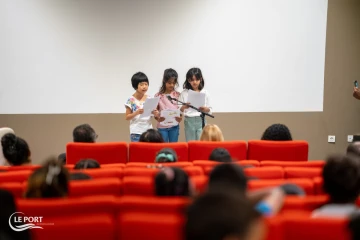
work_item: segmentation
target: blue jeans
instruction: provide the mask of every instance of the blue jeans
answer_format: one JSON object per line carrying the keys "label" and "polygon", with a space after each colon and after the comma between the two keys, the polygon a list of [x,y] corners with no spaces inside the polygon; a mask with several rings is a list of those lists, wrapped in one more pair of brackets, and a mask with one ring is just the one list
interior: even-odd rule
{"label": "blue jeans", "polygon": [[168,128],[158,128],[158,130],[161,134],[164,140],[164,142],[178,142],[179,130],[179,125]]}
{"label": "blue jeans", "polygon": [[130,138],[131,142],[139,142],[140,136],[142,135],[138,134],[130,134]]}
{"label": "blue jeans", "polygon": [[185,129],[185,134],[186,140],[187,142],[193,140],[199,140],[202,132],[202,121],[201,117],[185,117],[184,123]]}

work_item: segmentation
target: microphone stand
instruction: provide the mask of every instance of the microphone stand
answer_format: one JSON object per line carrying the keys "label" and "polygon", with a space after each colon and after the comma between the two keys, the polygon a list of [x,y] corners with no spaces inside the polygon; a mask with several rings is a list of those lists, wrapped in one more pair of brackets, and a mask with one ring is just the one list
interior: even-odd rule
{"label": "microphone stand", "polygon": [[181,101],[175,98],[170,97],[172,96],[167,96],[167,97],[171,102],[174,101],[175,101],[181,104],[178,105],[186,105],[190,107],[188,108],[191,108],[199,112],[200,112],[200,116],[202,120],[202,128],[206,127],[205,126],[205,116],[207,116],[213,118],[214,118],[214,116],[208,113],[202,111],[198,108],[195,107],[191,105]]}

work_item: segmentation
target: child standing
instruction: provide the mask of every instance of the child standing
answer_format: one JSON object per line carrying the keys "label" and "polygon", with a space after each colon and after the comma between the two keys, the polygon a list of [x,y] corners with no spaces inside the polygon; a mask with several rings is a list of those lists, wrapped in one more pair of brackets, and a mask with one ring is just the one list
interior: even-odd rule
{"label": "child standing", "polygon": [[[198,108],[202,111],[207,113],[211,113],[211,107],[209,99],[209,93],[204,88],[205,82],[201,70],[198,68],[191,68],[186,75],[186,79],[183,85],[184,89],[180,95],[179,100],[183,102],[188,102],[188,93],[190,89],[197,92],[205,93],[205,106]],[[200,112],[188,107],[187,105],[184,105],[179,109],[184,113],[185,117],[184,123],[185,129],[185,133],[186,141],[195,140],[199,140],[202,130],[202,120],[200,116]]]}
{"label": "child standing", "polygon": [[[177,101],[171,101],[167,99],[167,95],[177,99],[179,98],[180,93],[175,90],[178,85],[178,75],[175,70],[170,68],[165,70],[163,78],[162,85],[159,91],[154,97],[160,97],[158,106],[158,110],[160,111],[168,109],[178,109]],[[183,118],[179,117],[176,117],[177,124],[174,126],[165,126],[161,123],[165,120],[162,116],[158,118],[155,118],[158,122],[157,126],[158,130],[162,135],[165,142],[178,142],[179,130],[179,124]]]}
{"label": "child standing", "polygon": [[[146,94],[149,85],[149,81],[146,75],[142,72],[138,72],[132,76],[131,82],[134,89],[136,90],[134,94],[126,101],[125,105],[126,111],[126,115],[125,119],[130,121],[130,136],[131,142],[138,142],[141,134],[146,131],[152,128],[151,117],[140,118],[140,114],[144,113],[143,106],[144,103],[148,97]],[[155,117],[159,117],[159,113],[157,110],[151,111]]]}

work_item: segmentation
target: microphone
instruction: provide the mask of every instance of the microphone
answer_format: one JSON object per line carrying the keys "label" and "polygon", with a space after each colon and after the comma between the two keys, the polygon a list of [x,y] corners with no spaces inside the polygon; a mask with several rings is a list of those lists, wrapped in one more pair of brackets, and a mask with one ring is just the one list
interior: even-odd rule
{"label": "microphone", "polygon": [[175,100],[169,95],[167,95],[167,99],[170,101]]}

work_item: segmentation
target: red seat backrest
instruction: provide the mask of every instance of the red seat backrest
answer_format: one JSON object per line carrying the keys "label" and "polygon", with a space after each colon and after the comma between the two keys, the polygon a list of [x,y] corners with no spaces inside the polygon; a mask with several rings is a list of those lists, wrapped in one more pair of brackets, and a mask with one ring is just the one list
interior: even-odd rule
{"label": "red seat backrest", "polygon": [[259,161],[268,160],[291,161],[308,161],[308,142],[304,141],[273,141],[253,140],[248,141],[248,159],[259,160]]}
{"label": "red seat backrest", "polygon": [[218,142],[196,141],[190,141],[188,142],[189,150],[189,161],[208,159],[212,151],[216,148],[224,148],[228,150],[231,156],[234,160],[244,160],[246,159],[247,151],[247,143],[244,141],[230,141]]}
{"label": "red seat backrest", "polygon": [[260,179],[284,179],[284,171],[282,167],[264,167],[260,168],[245,168],[244,170],[245,174],[249,177],[256,177]]}
{"label": "red seat backrest", "polygon": [[131,142],[129,145],[129,162],[139,162],[154,163],[156,156],[156,155],[161,149],[166,148],[172,148],[177,154],[179,163],[180,162],[187,162],[188,160],[188,144],[186,143],[181,142],[175,143],[151,143],[135,142]]}
{"label": "red seat backrest", "polygon": [[314,195],[314,184],[312,180],[308,179],[302,179],[298,178],[300,179],[293,179],[273,180],[268,180],[270,179],[264,180],[252,180],[248,181],[248,189],[251,190],[255,190],[263,188],[279,186],[286,183],[292,183],[297,185],[303,189],[306,193],[308,195]]}
{"label": "red seat backrest", "polygon": [[123,176],[123,172],[124,172],[123,168],[100,168],[98,169],[89,169],[73,170],[75,169],[70,170],[70,173],[76,173],[81,172],[86,174],[90,176],[95,179],[100,178],[122,178]]}
{"label": "red seat backrest", "polygon": [[193,163],[191,162],[183,162],[165,163],[150,163],[134,162],[130,162],[126,164],[126,167],[141,167],[143,168],[148,166],[151,167],[168,166],[178,167],[182,168],[190,166],[193,166]]}
{"label": "red seat backrest", "polygon": [[313,180],[316,194],[319,195],[321,194],[325,194],[325,192],[323,188],[323,178],[321,177],[315,177]]}
{"label": "red seat backrest", "polygon": [[33,171],[29,170],[19,170],[21,171],[16,171],[0,172],[0,183],[11,182],[22,182],[27,181],[30,175],[31,175]]}
{"label": "red seat backrest", "polygon": [[4,189],[9,191],[10,192],[11,192],[14,197],[19,198],[23,197],[24,187],[24,182],[7,182],[3,183],[0,183],[0,189]]}
{"label": "red seat backrest", "polygon": [[322,175],[322,168],[313,168],[295,167],[286,167],[284,168],[285,174],[285,178],[289,179],[290,178],[308,178],[312,179],[316,177],[321,177]]}
{"label": "red seat backrest", "polygon": [[89,196],[94,195],[115,195],[117,196],[122,194],[122,181],[118,178],[101,178],[97,179],[87,180],[82,180],[70,181],[69,197]]}
{"label": "red seat backrest", "polygon": [[126,177],[126,175],[123,179],[123,194],[126,195],[135,195],[150,196],[154,196],[155,194],[154,179],[154,177],[148,177],[130,176]]}
{"label": "red seat backrest", "polygon": [[320,207],[325,204],[329,201],[329,197],[326,195],[311,195],[302,197],[296,196],[287,196],[284,201],[283,206],[281,210],[283,211],[290,210],[303,210],[312,211]]}
{"label": "red seat backrest", "polygon": [[261,166],[267,167],[268,166],[273,166],[290,167],[310,167],[321,168],[325,165],[325,161],[321,160],[313,160],[311,161],[271,161],[261,161]]}
{"label": "red seat backrest", "polygon": [[41,167],[41,165],[22,165],[20,166],[0,166],[0,170],[9,171],[15,171],[30,170],[32,171]]}
{"label": "red seat backrest", "polygon": [[123,142],[94,143],[72,143],[67,143],[66,150],[66,164],[76,164],[79,160],[83,159],[90,158],[97,160],[100,164],[123,163],[127,163],[127,154],[128,150],[127,143]]}

